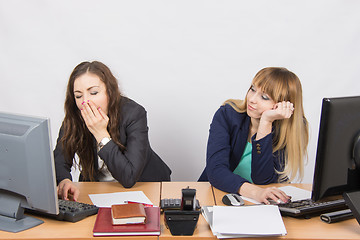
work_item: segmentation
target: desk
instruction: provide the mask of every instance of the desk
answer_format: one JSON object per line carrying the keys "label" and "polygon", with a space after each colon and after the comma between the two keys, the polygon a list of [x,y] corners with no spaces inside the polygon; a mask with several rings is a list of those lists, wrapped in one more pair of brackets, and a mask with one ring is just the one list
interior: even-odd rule
{"label": "desk", "polygon": [[[11,233],[0,231],[0,239],[30,239],[32,240],[39,239],[43,240],[48,239],[75,239],[79,240],[92,239],[105,240],[114,239],[111,237],[93,237],[92,232],[96,217],[96,215],[94,215],[75,223],[54,220],[47,218],[45,218],[34,216],[45,221],[44,223],[36,227],[17,233]],[[113,182],[109,183],[97,182],[83,182],[79,183],[76,183],[80,190],[79,202],[90,203],[92,202],[87,194],[120,192],[129,191],[143,191],[145,194],[154,204],[159,205],[160,201],[160,193],[161,183],[136,183],[133,188],[128,189],[124,188],[120,183]],[[145,236],[141,239],[158,239],[158,236]],[[134,237],[123,237],[120,239],[129,240],[134,240]]]}
{"label": "desk", "polygon": [[[84,182],[75,184],[80,188],[81,193],[79,197],[79,201],[87,203],[91,203],[88,194],[107,193],[129,191],[143,191],[150,200],[156,205],[160,205],[160,198],[181,198],[181,189],[188,187],[197,189],[196,196],[202,206],[209,205],[222,205],[221,199],[225,193],[213,187],[207,182],[174,182],[152,183],[136,183],[134,187],[129,189],[125,189],[118,183],[95,183]],[[5,239],[96,239],[100,240],[123,239],[129,240],[140,239],[136,237],[92,237],[92,231],[96,216],[92,216],[75,223],[71,223],[38,217],[46,222],[37,227],[18,233],[11,233],[0,231],[0,240]],[[312,239],[316,240],[323,239],[360,239],[360,227],[356,220],[352,219],[337,223],[331,224],[324,223],[317,217],[310,219],[299,219],[288,217],[283,217],[288,234],[286,236],[270,239]],[[170,239],[216,239],[212,234],[210,229],[204,218],[200,216],[198,223],[193,236],[172,236],[169,230],[165,227],[163,214],[161,217],[161,236],[142,236],[141,239],[157,239],[161,240]],[[310,190],[311,184],[292,184],[294,186]],[[284,184],[277,184],[273,186],[284,186]]]}
{"label": "desk", "polygon": [[[318,216],[310,219],[300,219],[289,217],[284,216],[283,219],[287,232],[287,235],[279,238],[290,239],[312,239],[316,240],[321,239],[360,239],[360,226],[356,220],[357,219],[351,219],[336,223],[329,224],[322,222]],[[216,205],[220,205],[225,206],[222,202],[222,197],[226,193],[213,187]],[[293,186],[308,190],[311,190],[311,184],[290,184]],[[288,185],[286,184],[270,184],[272,185],[262,186],[263,187],[274,186],[279,187]],[[247,205],[252,203],[246,202]]]}

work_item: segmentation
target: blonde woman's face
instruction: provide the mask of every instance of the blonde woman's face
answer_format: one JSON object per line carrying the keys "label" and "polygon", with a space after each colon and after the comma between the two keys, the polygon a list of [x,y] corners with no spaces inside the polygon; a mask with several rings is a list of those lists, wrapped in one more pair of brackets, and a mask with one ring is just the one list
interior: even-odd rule
{"label": "blonde woman's face", "polygon": [[275,105],[275,103],[266,93],[262,92],[260,88],[258,88],[254,85],[251,85],[246,97],[247,97],[247,113],[251,118],[260,119],[263,112],[269,110],[273,109]]}
{"label": "blonde woman's face", "polygon": [[83,107],[83,103],[87,103],[88,101],[92,101],[96,105],[97,109],[99,106],[108,116],[108,97],[106,91],[106,87],[104,83],[100,79],[97,75],[90,73],[86,73],[75,79],[74,84],[74,95],[77,107],[81,110]]}

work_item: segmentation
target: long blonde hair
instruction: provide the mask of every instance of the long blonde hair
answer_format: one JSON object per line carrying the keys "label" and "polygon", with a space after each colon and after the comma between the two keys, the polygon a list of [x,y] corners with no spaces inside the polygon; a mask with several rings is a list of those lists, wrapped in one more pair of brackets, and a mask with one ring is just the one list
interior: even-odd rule
{"label": "long blonde hair", "polygon": [[[304,173],[304,159],[307,158],[307,147],[309,139],[309,129],[308,122],[304,114],[302,94],[302,87],[299,78],[293,73],[285,68],[269,67],[261,70],[256,74],[252,82],[252,84],[261,89],[261,91],[265,93],[275,102],[290,101],[294,106],[294,111],[292,116],[288,119],[277,120],[273,122],[273,152],[284,149],[284,170],[279,172],[280,176],[279,181],[287,179],[291,181],[297,176],[300,181],[302,180]],[[230,104],[237,112],[246,112],[247,108],[247,99],[243,100],[228,99],[224,104]]]}

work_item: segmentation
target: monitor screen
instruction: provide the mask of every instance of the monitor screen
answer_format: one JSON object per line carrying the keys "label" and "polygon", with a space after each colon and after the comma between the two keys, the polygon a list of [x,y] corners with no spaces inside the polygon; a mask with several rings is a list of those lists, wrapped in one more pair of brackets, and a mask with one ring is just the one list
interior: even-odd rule
{"label": "monitor screen", "polygon": [[355,159],[359,160],[360,136],[360,96],[354,97],[330,98],[323,98],[319,132],[315,167],[312,194],[312,200],[317,201],[323,199],[324,197],[343,194],[344,192],[356,190],[360,189],[360,163],[356,164]]}
{"label": "monitor screen", "polygon": [[15,232],[21,231],[40,224],[44,221],[23,214],[25,208],[47,213],[55,214],[59,213],[56,187],[55,172],[50,132],[50,126],[49,119],[45,118],[27,116],[0,112],[0,216],[0,230]]}

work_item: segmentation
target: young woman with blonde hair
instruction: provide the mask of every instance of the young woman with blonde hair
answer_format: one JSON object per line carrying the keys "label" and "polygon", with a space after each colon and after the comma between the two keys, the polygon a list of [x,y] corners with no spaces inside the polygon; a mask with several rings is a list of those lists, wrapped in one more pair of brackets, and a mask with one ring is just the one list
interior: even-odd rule
{"label": "young woman with blonde hair", "polygon": [[214,115],[210,128],[207,150],[207,156],[206,167],[198,181],[209,181],[212,185],[221,190],[240,194],[268,204],[270,199],[279,202],[287,202],[291,198],[282,191],[275,187],[262,188],[255,185],[263,185],[273,183],[291,181],[297,177],[301,180],[304,170],[304,159],[307,154],[307,147],[309,135],[308,124],[303,111],[302,88],[299,78],[293,73],[285,68],[269,67],[261,70],[256,74],[246,95],[245,100],[227,100]]}

